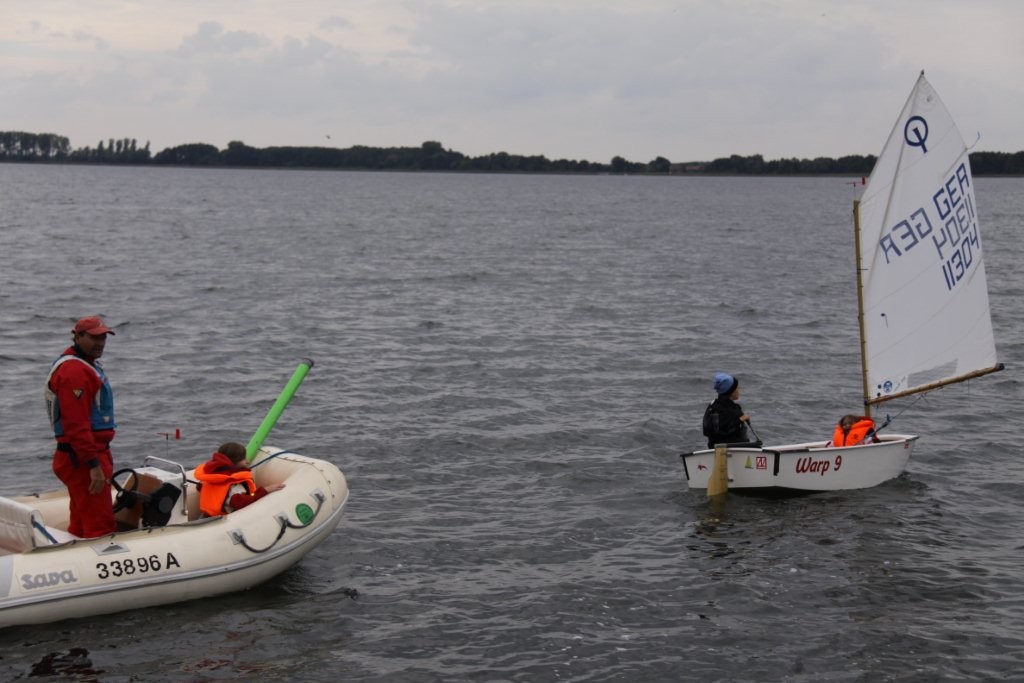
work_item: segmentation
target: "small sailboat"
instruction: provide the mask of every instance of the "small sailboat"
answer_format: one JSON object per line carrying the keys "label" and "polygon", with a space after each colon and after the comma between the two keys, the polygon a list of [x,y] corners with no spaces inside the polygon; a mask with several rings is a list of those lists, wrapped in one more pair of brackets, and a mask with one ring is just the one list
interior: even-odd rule
{"label": "small sailboat", "polygon": [[[864,411],[869,416],[874,405],[982,376],[1004,368],[997,360],[990,313],[979,220],[968,151],[953,120],[922,71],[853,209]],[[763,448],[748,444],[681,454],[689,487],[717,492],[721,483],[735,489],[784,489],[814,491],[869,488],[898,476],[905,468],[918,436],[879,432],[875,443],[835,448],[827,440]]]}

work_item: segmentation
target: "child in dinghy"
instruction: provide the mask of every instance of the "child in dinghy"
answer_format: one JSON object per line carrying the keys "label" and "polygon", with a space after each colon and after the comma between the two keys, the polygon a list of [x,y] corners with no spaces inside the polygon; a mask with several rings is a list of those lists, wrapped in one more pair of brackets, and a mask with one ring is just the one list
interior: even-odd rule
{"label": "child in dinghy", "polygon": [[842,417],[835,426],[832,438],[826,447],[839,447],[857,445],[880,442],[876,434],[874,419],[861,415],[847,414]]}
{"label": "child in dinghy", "polygon": [[236,442],[228,442],[221,445],[208,461],[195,469],[194,476],[200,483],[200,510],[205,516],[214,517],[229,513],[249,505],[269,493],[285,488],[285,483],[273,484],[263,487],[256,487],[250,468],[244,463],[246,456],[246,447]]}

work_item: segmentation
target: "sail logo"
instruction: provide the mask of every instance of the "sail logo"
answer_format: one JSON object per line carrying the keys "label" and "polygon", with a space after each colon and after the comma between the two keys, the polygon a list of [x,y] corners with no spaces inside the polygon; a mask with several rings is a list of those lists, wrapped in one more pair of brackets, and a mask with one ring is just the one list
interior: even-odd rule
{"label": "sail logo", "polygon": [[897,222],[879,241],[879,247],[885,258],[886,264],[890,264],[922,243],[930,241],[936,251],[947,291],[953,290],[970,271],[981,248],[970,173],[966,163],[961,163],[932,195],[930,204],[919,208]]}
{"label": "sail logo", "polygon": [[71,584],[78,583],[78,579],[72,570],[66,569],[67,570],[33,574],[25,574],[21,576],[22,587],[27,590],[52,587],[64,584]]}
{"label": "sail logo", "polygon": [[928,126],[927,122],[923,117],[915,115],[909,118],[906,123],[904,129],[904,138],[908,145],[915,147],[921,147],[923,153],[928,153],[925,143],[928,136]]}

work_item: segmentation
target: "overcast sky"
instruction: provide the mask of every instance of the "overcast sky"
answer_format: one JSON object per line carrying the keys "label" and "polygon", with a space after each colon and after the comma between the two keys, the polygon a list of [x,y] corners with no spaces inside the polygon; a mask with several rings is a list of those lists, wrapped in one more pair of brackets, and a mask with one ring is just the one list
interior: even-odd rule
{"label": "overcast sky", "polygon": [[616,155],[644,163],[660,155],[676,162],[761,153],[768,159],[878,153],[921,69],[939,92],[970,146],[981,133],[975,151],[1024,151],[1024,1],[1013,0],[0,0],[0,129],[67,135],[73,147],[93,146],[109,138],[135,138],[154,152],[180,144],[202,141],[223,148],[234,139],[250,145],[417,146],[429,139],[471,156],[497,152],[606,162]]}

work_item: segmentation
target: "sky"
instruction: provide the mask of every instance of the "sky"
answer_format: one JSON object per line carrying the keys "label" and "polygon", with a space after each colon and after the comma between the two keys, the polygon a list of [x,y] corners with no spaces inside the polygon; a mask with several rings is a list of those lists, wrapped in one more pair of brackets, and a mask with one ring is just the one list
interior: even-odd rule
{"label": "sky", "polygon": [[705,161],[734,154],[772,159],[878,154],[920,71],[924,70],[974,151],[1024,151],[1024,1],[1005,0],[0,0],[0,130],[60,134],[76,149],[114,138],[133,138],[153,151],[200,141],[222,149],[235,140],[251,146],[418,146],[428,140],[473,157],[498,152],[608,163],[614,155],[642,163],[660,156],[674,162]]}

